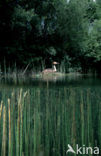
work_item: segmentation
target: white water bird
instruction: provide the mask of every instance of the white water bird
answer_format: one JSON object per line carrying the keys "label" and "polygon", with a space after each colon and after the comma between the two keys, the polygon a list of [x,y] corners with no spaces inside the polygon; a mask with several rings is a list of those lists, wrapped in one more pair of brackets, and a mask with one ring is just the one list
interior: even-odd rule
{"label": "white water bird", "polygon": [[53,68],[49,69],[51,68],[43,70],[42,72],[43,74],[48,73],[46,74],[51,73],[53,73],[57,71],[56,66],[56,65],[60,63],[57,62],[53,62],[53,64],[52,62]]}

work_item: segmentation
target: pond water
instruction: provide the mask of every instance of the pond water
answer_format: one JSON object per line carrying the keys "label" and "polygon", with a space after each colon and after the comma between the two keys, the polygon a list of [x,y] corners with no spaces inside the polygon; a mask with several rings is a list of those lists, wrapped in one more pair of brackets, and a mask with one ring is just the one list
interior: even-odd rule
{"label": "pond water", "polygon": [[[51,156],[82,155],[101,155],[101,118],[101,79],[97,78],[85,77],[80,76],[78,77],[66,77],[59,79],[55,79],[51,80],[47,79],[38,79],[28,80],[24,82],[14,84],[12,81],[6,82],[2,82],[0,85],[0,140],[0,155],[3,156]],[[73,147],[74,153],[68,152],[69,147]],[[87,147],[92,147],[88,149]]]}

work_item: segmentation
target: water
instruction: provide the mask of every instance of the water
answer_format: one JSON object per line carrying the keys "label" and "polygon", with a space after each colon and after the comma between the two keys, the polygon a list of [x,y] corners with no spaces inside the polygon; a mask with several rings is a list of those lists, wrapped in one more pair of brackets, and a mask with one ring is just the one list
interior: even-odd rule
{"label": "water", "polygon": [[[0,108],[0,152],[1,156],[51,156],[82,155],[94,155],[95,146],[99,148],[99,152],[99,153],[95,155],[100,155],[101,143],[101,87],[101,82],[100,78],[83,77],[79,76],[80,77],[67,77],[59,79],[45,79],[29,80],[25,82],[15,84],[11,81],[4,83],[3,81],[0,85],[0,99],[1,103]],[[81,153],[76,154],[76,153],[66,153],[68,149],[68,144],[77,152],[77,146],[82,147],[80,151]],[[88,153],[86,147],[91,147]],[[97,153],[98,151],[95,151]]]}

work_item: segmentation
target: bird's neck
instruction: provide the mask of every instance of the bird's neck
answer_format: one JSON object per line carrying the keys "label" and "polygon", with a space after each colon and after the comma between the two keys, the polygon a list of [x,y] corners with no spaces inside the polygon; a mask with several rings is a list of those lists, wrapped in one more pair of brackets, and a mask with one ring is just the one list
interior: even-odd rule
{"label": "bird's neck", "polygon": [[56,67],[57,66],[53,65],[53,70],[56,71],[57,71]]}

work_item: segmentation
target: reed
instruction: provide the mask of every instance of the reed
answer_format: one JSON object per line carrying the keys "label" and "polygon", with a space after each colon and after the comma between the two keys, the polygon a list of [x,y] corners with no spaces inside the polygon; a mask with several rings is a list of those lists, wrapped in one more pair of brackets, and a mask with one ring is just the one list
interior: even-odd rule
{"label": "reed", "polygon": [[17,147],[13,145],[13,142],[15,142],[15,129],[16,125],[15,127],[16,123],[16,100],[15,96],[16,98],[15,94],[16,94],[14,91],[14,89],[11,94],[10,105],[10,110],[11,114],[10,112],[11,118],[11,156],[13,156],[13,155],[15,151],[15,147]]}
{"label": "reed", "polygon": [[[22,94],[22,90],[20,90],[19,104],[17,104],[21,106],[20,107],[19,110],[20,108],[19,112],[20,110],[20,116],[19,114],[20,118],[20,135],[19,133],[20,137],[20,156],[22,156],[23,150],[23,109],[24,103],[24,99],[26,95],[26,94],[25,92],[23,96]],[[18,106],[18,107],[19,107],[19,106]]]}
{"label": "reed", "polygon": [[84,116],[84,109],[83,96],[83,92],[81,92],[81,97],[80,95],[81,101],[81,106],[80,104],[81,110],[81,131],[82,145],[86,144],[85,143],[85,139],[84,141],[85,137],[85,130],[84,132],[85,127]]}
{"label": "reed", "polygon": [[[16,89],[12,89],[8,93],[4,88],[3,92],[2,99],[0,107],[0,139],[1,137],[0,143],[1,147],[0,152],[2,156],[33,156],[33,155],[38,156],[50,155],[55,156],[60,156],[58,155],[66,156],[67,145],[70,144],[75,148],[75,146],[77,143],[81,146],[84,144],[91,146],[95,145],[95,134],[99,133],[98,134],[99,138],[101,138],[100,132],[101,130],[101,124],[100,120],[101,118],[100,111],[101,113],[100,99],[101,101],[100,91],[99,93],[94,90],[91,90],[87,88],[83,90],[80,88],[70,88],[65,86],[60,89],[58,86],[51,89],[50,83],[46,86],[42,86],[37,88],[36,85],[28,90],[25,88],[21,89],[17,88]],[[98,128],[96,124],[97,132],[94,131],[96,118],[97,120]],[[94,97],[92,93],[98,94],[98,98]],[[92,102],[97,100],[96,106]],[[93,116],[93,112],[94,110],[96,116]],[[99,145],[101,142],[99,139]],[[96,140],[96,146],[98,143]],[[96,111],[95,111],[95,107],[96,107]]]}
{"label": "reed", "polygon": [[19,120],[17,118],[17,123],[15,131],[16,135],[16,156],[19,155],[19,149],[20,145],[19,138]]}
{"label": "reed", "polygon": [[38,114],[37,110],[34,110],[34,134],[33,132],[34,136],[34,143],[33,141],[34,147],[34,152],[33,150],[34,155],[37,155],[37,127],[38,129],[37,125],[37,121],[38,123],[37,118],[37,114]]}
{"label": "reed", "polygon": [[10,99],[8,99],[8,113],[9,125],[9,156],[11,156],[11,112],[10,103]]}
{"label": "reed", "polygon": [[2,112],[3,106],[3,101],[1,101],[0,110],[0,121],[1,119]]}
{"label": "reed", "polygon": [[3,110],[3,131],[2,144],[2,151],[1,155],[4,156],[6,156],[6,141],[7,137],[6,130],[6,107],[4,105]]}

